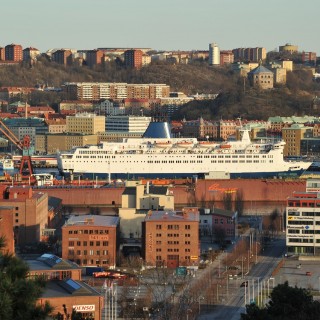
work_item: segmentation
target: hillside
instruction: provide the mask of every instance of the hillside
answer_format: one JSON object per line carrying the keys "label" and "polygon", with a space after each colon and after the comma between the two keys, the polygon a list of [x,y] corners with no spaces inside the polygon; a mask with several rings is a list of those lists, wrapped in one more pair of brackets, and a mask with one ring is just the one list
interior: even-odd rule
{"label": "hillside", "polygon": [[[181,91],[187,94],[204,93],[219,93],[219,97],[214,101],[194,101],[182,107],[180,111],[173,117],[179,119],[183,118],[194,119],[202,115],[205,119],[220,118],[233,118],[240,116],[251,119],[265,119],[269,116],[279,115],[284,116],[312,114],[317,115],[318,109],[314,102],[315,96],[320,96],[320,83],[312,82],[312,72],[300,69],[288,73],[286,86],[280,86],[268,91],[255,90],[249,87],[248,81],[241,79],[228,68],[213,68],[208,66],[206,62],[197,62],[187,65],[175,65],[162,62],[152,64],[139,70],[128,69],[116,63],[108,63],[93,70],[85,66],[79,67],[75,66],[67,67],[50,62],[42,57],[39,62],[32,67],[25,65],[0,67],[0,86],[28,86],[32,87],[39,84],[58,87],[65,82],[99,81],[110,82],[145,83],[164,83],[170,85],[172,91]],[[31,104],[49,104],[54,106],[64,98],[62,94],[37,92],[30,99]]]}

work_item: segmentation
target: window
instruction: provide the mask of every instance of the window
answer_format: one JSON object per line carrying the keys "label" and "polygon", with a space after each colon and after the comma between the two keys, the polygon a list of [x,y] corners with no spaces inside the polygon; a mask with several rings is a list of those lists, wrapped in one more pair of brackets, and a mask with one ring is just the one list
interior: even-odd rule
{"label": "window", "polygon": [[156,225],[156,229],[159,230],[161,230],[162,225],[161,227],[161,225]]}
{"label": "window", "polygon": [[87,241],[83,241],[83,246],[87,246]]}
{"label": "window", "polygon": [[185,229],[188,230],[192,229],[191,228],[190,225],[185,225]]}
{"label": "window", "polygon": [[74,241],[69,241],[69,246],[73,247],[74,245]]}
{"label": "window", "polygon": [[103,246],[108,246],[108,241],[103,241]]}

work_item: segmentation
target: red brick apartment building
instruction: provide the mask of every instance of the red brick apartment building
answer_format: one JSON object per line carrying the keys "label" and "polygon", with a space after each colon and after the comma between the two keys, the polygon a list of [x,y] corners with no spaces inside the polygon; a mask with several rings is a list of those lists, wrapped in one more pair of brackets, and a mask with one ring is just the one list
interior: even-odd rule
{"label": "red brick apartment building", "polygon": [[119,221],[119,217],[111,216],[87,215],[82,215],[80,216],[71,216],[62,228],[62,258],[71,260],[82,266],[92,266],[113,267],[116,265],[116,256],[118,245]]}
{"label": "red brick apartment building", "polygon": [[124,56],[125,64],[126,66],[134,68],[138,68],[142,67],[142,60],[143,52],[140,50],[127,50],[124,52]]}
{"label": "red brick apartment building", "polygon": [[101,50],[89,50],[86,55],[86,60],[87,64],[89,67],[93,67],[94,66],[102,63],[104,59],[104,52]]}
{"label": "red brick apartment building", "polygon": [[62,49],[55,51],[52,55],[52,61],[53,61],[60,64],[67,65],[71,65],[72,63],[72,54],[71,50],[66,50]]}
{"label": "red brick apartment building", "polygon": [[1,253],[15,254],[14,246],[14,242],[13,223],[13,211],[14,207],[10,206],[0,206],[0,236],[5,238],[5,244],[4,248],[1,249]]}
{"label": "red brick apartment building", "polygon": [[5,47],[5,60],[10,61],[14,61],[18,62],[23,60],[23,52],[22,47],[21,45],[11,44],[6,46]]}
{"label": "red brick apartment building", "polygon": [[175,268],[179,266],[190,266],[198,264],[199,256],[199,212],[187,211],[179,213],[172,211],[149,211],[145,219],[142,223],[142,252],[146,265],[155,266],[165,266],[169,268]]}
{"label": "red brick apartment building", "polygon": [[32,188],[28,186],[13,186],[11,187],[5,187],[0,194],[0,206],[9,206],[13,207],[13,212],[12,216],[14,235],[16,240],[16,244],[22,246],[40,241],[48,225],[48,193],[39,192],[33,192]]}

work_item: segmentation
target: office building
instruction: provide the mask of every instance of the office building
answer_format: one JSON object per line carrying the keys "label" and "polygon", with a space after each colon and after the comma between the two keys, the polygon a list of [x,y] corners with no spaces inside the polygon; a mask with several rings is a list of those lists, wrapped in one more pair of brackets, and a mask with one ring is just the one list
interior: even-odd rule
{"label": "office building", "polygon": [[74,116],[67,116],[66,119],[66,131],[69,133],[79,133],[91,135],[97,134],[97,133],[106,131],[105,130],[105,116],[101,116],[91,113],[78,113]]}
{"label": "office building", "polygon": [[105,131],[108,132],[123,132],[138,133],[142,134],[145,132],[151,121],[151,117],[137,116],[123,115],[119,115],[121,116],[109,116],[106,118],[106,122]]}
{"label": "office building", "polygon": [[292,254],[320,256],[320,199],[319,195],[320,189],[320,184],[318,179],[311,179],[307,181],[306,188],[306,192],[295,192],[287,199],[286,216],[286,239],[287,251]]}
{"label": "office building", "polygon": [[162,211],[152,211],[150,210],[142,223],[142,247],[143,257],[147,266],[159,266],[171,268],[175,268],[179,266],[197,266],[199,261],[199,212],[185,210],[180,213],[168,210]]}
{"label": "office building", "polygon": [[119,217],[113,216],[87,215],[83,215],[79,216],[71,216],[62,228],[62,258],[76,262],[79,266],[102,266],[107,268],[116,266],[116,256],[119,243]]}

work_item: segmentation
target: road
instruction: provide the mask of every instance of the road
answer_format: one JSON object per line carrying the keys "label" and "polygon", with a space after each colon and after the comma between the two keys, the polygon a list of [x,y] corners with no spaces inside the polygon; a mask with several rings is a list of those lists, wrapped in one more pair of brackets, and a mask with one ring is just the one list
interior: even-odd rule
{"label": "road", "polygon": [[[259,258],[257,263],[243,279],[233,280],[228,280],[228,295],[221,297],[221,304],[216,307],[215,310],[210,313],[200,315],[197,319],[202,320],[219,320],[223,319],[234,320],[239,320],[241,315],[245,310],[245,303],[254,300],[258,302],[258,291],[261,295],[261,292],[265,293],[274,286],[274,279],[269,280],[272,272],[281,260],[284,252],[285,252],[285,238],[272,241],[272,246],[268,247]],[[248,280],[248,288],[240,287],[241,283]],[[266,296],[260,297],[259,302],[265,302]],[[259,291],[258,288],[258,282],[259,284]]]}

